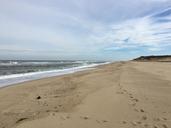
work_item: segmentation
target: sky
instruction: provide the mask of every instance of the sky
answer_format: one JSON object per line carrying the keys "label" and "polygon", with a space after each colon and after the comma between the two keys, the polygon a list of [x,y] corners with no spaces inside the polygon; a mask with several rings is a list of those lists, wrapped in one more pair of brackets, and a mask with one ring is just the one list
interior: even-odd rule
{"label": "sky", "polygon": [[171,0],[0,0],[0,59],[39,59],[56,60],[60,59],[83,60],[126,60],[145,55],[156,55],[171,54]]}

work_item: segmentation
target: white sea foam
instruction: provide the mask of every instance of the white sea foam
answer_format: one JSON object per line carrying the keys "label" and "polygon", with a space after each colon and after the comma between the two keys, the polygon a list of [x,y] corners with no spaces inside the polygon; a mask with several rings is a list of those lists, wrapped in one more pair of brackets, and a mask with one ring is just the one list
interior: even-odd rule
{"label": "white sea foam", "polygon": [[93,64],[87,65],[76,67],[65,69],[55,70],[47,71],[43,71],[30,73],[18,74],[14,74],[10,75],[0,76],[0,87],[3,87],[15,84],[24,82],[28,81],[33,80],[44,78],[56,76],[68,74],[80,71],[91,69],[96,66],[101,65],[107,64],[110,62],[106,62],[106,63],[97,64]]}

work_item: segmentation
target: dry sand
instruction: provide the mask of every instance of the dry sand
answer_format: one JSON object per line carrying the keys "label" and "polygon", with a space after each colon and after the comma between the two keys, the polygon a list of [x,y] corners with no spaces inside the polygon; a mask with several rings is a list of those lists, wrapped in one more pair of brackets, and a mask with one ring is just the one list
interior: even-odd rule
{"label": "dry sand", "polygon": [[22,128],[135,128],[171,128],[171,63],[153,62],[119,62],[103,66],[100,66],[96,69],[90,70],[67,75],[28,82],[0,89],[0,128],[15,128],[13,127]]}

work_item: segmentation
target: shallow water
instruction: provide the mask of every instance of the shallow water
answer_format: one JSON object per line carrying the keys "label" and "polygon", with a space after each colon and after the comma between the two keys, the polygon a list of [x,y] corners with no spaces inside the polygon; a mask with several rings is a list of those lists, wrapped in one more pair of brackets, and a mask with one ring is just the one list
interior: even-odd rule
{"label": "shallow water", "polygon": [[98,65],[104,64],[107,62],[83,61],[23,61],[19,60],[17,61],[8,60],[4,61],[0,61],[0,87],[2,87],[14,84],[37,79],[49,77],[62,75],[72,73],[79,71],[86,70],[89,68],[91,68]]}

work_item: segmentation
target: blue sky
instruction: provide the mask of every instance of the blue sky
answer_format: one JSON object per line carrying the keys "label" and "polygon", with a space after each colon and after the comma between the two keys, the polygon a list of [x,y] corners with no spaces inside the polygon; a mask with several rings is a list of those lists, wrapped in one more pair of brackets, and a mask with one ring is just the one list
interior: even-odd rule
{"label": "blue sky", "polygon": [[96,0],[23,0],[0,0],[0,59],[68,59],[101,60],[120,60],[133,58],[141,55],[162,54],[171,54],[171,0]]}

